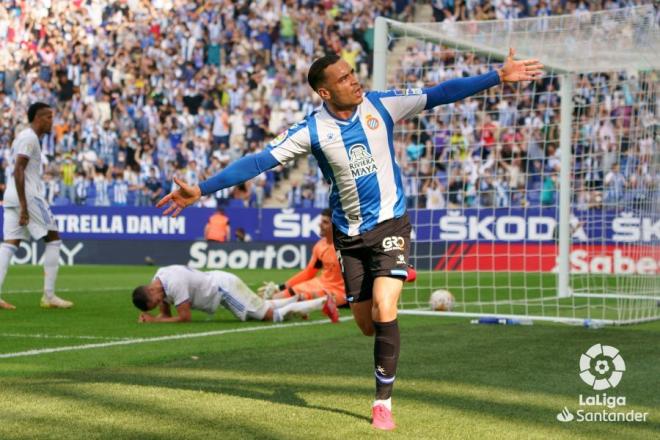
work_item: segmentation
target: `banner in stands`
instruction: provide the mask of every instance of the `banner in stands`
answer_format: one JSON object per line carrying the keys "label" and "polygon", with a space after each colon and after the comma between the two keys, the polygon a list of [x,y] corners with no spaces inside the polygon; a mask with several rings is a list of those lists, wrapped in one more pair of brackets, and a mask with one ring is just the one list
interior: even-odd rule
{"label": "banner in stands", "polygon": [[[515,243],[511,244],[493,243],[414,243],[411,263],[419,270],[460,271],[505,272],[557,272],[558,247],[554,244]],[[660,248],[652,246],[630,246],[573,244],[569,261],[571,273],[608,274],[627,275],[625,274],[654,275],[660,274]]]}
{"label": "banner in stands", "polygon": [[[65,240],[61,246],[60,261],[61,265],[102,264],[129,265],[150,265],[163,266],[173,264],[184,264],[201,269],[281,269],[304,268],[311,255],[311,246],[303,243],[290,244],[276,243],[211,243],[200,241],[112,240]],[[22,242],[12,261],[15,264],[43,264],[44,241],[36,242]]]}
{"label": "banner in stands", "polygon": [[[414,228],[415,240],[422,242],[428,241],[498,243],[555,243],[557,218],[555,209],[500,209],[433,210],[412,210],[409,215]],[[161,211],[155,208],[115,207],[54,207],[53,212],[63,239],[71,240],[173,240],[190,241],[203,239],[205,226],[215,210],[207,208],[187,208],[178,218],[164,217]],[[320,220],[320,209],[268,209],[234,208],[225,210],[231,226],[231,239],[235,240],[235,229],[242,228],[256,241],[298,243],[312,242],[318,239],[318,224]],[[601,210],[592,210],[583,212],[576,212],[571,221],[573,243],[632,243],[653,245],[660,242],[660,219],[628,213],[617,213]]]}
{"label": "banner in stands", "polygon": [[[65,240],[61,246],[60,259],[62,265],[100,264],[157,265],[184,264],[201,269],[278,269],[303,268],[311,256],[312,245],[303,243],[209,243],[205,241],[109,240]],[[466,242],[413,243],[411,263],[419,270],[462,271],[498,271],[551,272],[556,270],[557,245],[553,244],[538,244],[466,243]],[[660,252],[657,247],[647,246],[582,245],[573,245],[570,260],[572,273],[631,274],[654,275],[660,273]],[[23,242],[13,260],[13,264],[42,264],[44,247],[43,242]]]}

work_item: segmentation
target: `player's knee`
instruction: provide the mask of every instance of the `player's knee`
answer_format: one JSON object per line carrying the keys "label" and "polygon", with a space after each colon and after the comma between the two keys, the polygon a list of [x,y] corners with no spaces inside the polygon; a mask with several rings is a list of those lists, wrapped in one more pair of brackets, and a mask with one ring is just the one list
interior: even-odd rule
{"label": "player's knee", "polygon": [[392,304],[388,302],[374,302],[372,310],[372,315],[373,319],[380,322],[385,321],[389,321],[391,316],[396,316],[398,309],[396,303]]}

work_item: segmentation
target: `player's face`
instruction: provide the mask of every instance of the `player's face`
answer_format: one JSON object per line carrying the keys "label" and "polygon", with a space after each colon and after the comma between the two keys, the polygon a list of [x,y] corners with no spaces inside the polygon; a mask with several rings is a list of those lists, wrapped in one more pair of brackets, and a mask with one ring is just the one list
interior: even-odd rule
{"label": "player's face", "polygon": [[53,122],[53,115],[54,113],[52,109],[48,108],[43,108],[38,111],[35,117],[35,121],[38,129],[41,133],[50,133],[52,128]]}
{"label": "player's face", "polygon": [[332,225],[330,217],[325,216],[321,216],[321,220],[319,226],[319,232],[321,237],[326,237],[330,234],[332,229]]}
{"label": "player's face", "polygon": [[148,291],[149,293],[149,299],[148,310],[152,310],[160,306],[164,299],[164,295],[161,289],[157,286],[151,285]]}
{"label": "player's face", "polygon": [[363,90],[358,80],[354,70],[346,61],[341,60],[329,66],[324,71],[324,81],[322,86],[318,88],[318,93],[324,101],[329,102],[335,108],[340,110],[349,109],[358,105],[363,101]]}

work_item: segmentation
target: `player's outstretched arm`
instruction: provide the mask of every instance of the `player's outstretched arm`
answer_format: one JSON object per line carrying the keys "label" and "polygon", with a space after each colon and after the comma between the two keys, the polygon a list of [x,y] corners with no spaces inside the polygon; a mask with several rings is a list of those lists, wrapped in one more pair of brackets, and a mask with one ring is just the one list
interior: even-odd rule
{"label": "player's outstretched arm", "polygon": [[215,175],[197,185],[189,185],[185,182],[175,177],[174,182],[180,187],[171,192],[160,200],[156,205],[160,208],[168,205],[162,215],[167,215],[171,214],[174,218],[186,207],[194,203],[202,197],[200,196],[211,194],[219,190],[239,184],[248,180],[280,164],[270,152],[270,150],[265,150],[261,152],[245,156],[230,165]]}
{"label": "player's outstretched arm", "polygon": [[168,205],[168,206],[162,215],[167,215],[171,214],[175,217],[186,207],[194,203],[201,198],[201,191],[198,185],[190,185],[174,176],[173,181],[180,187],[172,191],[160,200],[155,206],[159,208]]}
{"label": "player's outstretched arm", "polygon": [[537,59],[532,59],[516,61],[513,59],[515,55],[515,49],[509,48],[509,55],[502,67],[485,74],[476,76],[454,79],[450,80],[429,88],[423,89],[427,96],[427,101],[424,109],[429,109],[439,105],[455,102],[494,86],[503,82],[513,82],[533,80],[539,78],[542,74],[543,65]]}

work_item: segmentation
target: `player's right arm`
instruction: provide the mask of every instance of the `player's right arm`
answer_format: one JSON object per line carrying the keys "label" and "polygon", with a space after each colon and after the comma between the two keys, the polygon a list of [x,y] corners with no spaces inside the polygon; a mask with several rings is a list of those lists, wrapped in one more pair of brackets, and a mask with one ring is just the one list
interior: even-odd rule
{"label": "player's right arm", "polygon": [[314,253],[307,266],[301,271],[297,273],[287,280],[284,285],[287,288],[292,287],[298,284],[309,280],[315,277],[318,271],[319,267],[319,260]]}
{"label": "player's right arm", "polygon": [[13,173],[20,209],[19,225],[24,226],[28,224],[29,220],[27,201],[25,190],[25,171],[29,160],[27,156],[21,155],[17,155],[15,160],[14,171]]}
{"label": "player's right arm", "polygon": [[311,151],[308,131],[305,122],[294,125],[282,133],[268,144],[267,148],[260,152],[245,156],[231,164],[215,175],[197,185],[192,186],[175,177],[174,181],[179,187],[161,199],[156,206],[160,208],[170,203],[163,213],[163,215],[171,214],[175,217],[186,207],[194,203],[204,195],[212,194],[222,189],[240,184],[255,177],[260,174],[281,164],[285,164],[299,156],[307,154]]}

